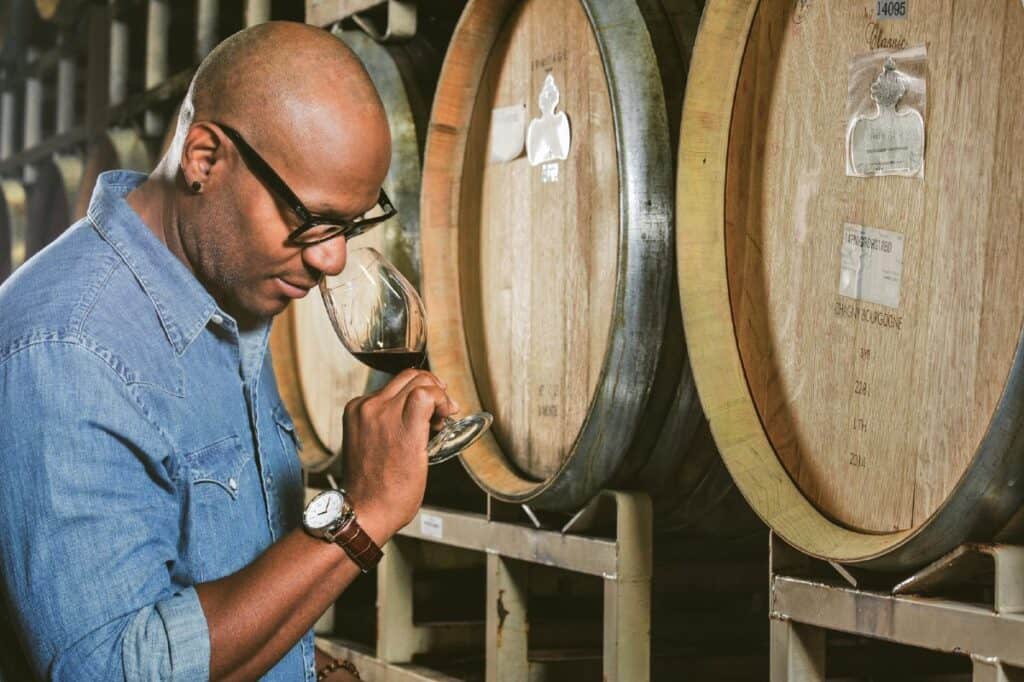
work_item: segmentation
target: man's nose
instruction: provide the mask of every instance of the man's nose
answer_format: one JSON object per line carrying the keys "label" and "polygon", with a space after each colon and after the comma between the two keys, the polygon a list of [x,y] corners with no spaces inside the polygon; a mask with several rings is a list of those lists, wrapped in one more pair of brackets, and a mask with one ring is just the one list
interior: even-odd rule
{"label": "man's nose", "polygon": [[347,254],[347,245],[345,237],[337,237],[327,241],[305,247],[302,251],[302,257],[307,266],[328,276],[336,275],[342,271],[345,265]]}

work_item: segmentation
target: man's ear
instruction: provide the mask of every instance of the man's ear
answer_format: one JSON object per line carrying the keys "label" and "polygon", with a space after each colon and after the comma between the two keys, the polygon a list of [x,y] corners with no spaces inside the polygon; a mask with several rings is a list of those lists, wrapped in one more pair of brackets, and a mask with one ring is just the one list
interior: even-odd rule
{"label": "man's ear", "polygon": [[185,138],[180,159],[180,168],[184,176],[186,186],[192,188],[193,192],[199,193],[212,179],[216,165],[221,161],[223,154],[223,145],[219,131],[213,126],[203,122],[191,124]]}

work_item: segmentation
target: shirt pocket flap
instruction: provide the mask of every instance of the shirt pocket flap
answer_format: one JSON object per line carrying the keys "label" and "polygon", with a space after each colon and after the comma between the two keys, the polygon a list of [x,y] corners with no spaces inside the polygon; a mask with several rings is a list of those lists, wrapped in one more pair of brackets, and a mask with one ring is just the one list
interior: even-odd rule
{"label": "shirt pocket flap", "polygon": [[212,484],[221,488],[234,499],[237,495],[244,470],[252,461],[252,457],[241,446],[241,442],[237,434],[220,439],[185,456],[191,470],[191,479],[193,484]]}
{"label": "shirt pocket flap", "polygon": [[302,443],[299,437],[293,420],[282,401],[273,409],[273,417],[280,430],[286,432],[291,440],[297,452],[302,452]]}

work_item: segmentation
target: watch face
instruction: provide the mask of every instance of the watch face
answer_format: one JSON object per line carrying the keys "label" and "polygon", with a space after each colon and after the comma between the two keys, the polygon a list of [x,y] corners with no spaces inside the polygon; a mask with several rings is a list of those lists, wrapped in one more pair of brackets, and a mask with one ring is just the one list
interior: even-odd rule
{"label": "watch face", "polygon": [[332,490],[321,493],[311,501],[305,510],[303,519],[305,527],[313,529],[321,529],[329,527],[341,517],[343,509],[343,495],[338,491]]}

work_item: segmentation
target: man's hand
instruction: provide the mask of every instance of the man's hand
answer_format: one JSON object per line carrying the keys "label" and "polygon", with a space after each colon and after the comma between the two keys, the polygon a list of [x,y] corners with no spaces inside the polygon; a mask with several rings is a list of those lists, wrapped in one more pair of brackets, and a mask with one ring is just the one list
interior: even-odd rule
{"label": "man's hand", "polygon": [[[195,586],[210,631],[211,679],[257,679],[284,655],[359,573],[359,569],[338,546],[315,538],[296,528],[239,572]],[[380,546],[413,518],[422,503],[427,473],[426,449],[431,425],[458,410],[445,393],[444,385],[428,372],[407,369],[376,393],[353,400],[346,406],[344,418],[345,487],[358,513],[360,526]]]}
{"label": "man's hand", "polygon": [[[362,520],[374,519],[367,531],[379,544],[413,519],[422,503],[427,473],[427,457],[426,450],[432,424],[438,427],[444,418],[455,413],[459,407],[445,394],[445,385],[428,371],[408,369],[397,375],[378,392],[352,400],[345,406],[343,452],[345,471],[345,488]],[[375,532],[386,537],[374,537]]]}

